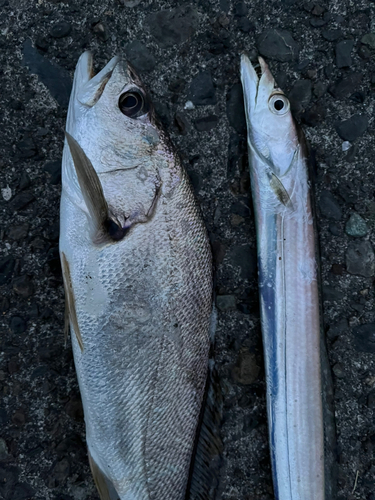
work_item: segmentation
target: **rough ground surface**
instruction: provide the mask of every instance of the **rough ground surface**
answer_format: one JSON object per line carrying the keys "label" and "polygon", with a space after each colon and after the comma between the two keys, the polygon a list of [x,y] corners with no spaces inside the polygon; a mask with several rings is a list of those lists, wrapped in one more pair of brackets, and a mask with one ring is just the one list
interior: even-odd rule
{"label": "rough ground surface", "polygon": [[[375,3],[368,0],[315,2],[246,0],[197,0],[184,4],[170,1],[110,0],[37,0],[0,0],[1,137],[0,142],[1,191],[0,304],[2,309],[0,363],[0,499],[93,500],[98,498],[89,472],[84,441],[84,424],[70,345],[63,346],[63,289],[58,257],[60,165],[70,82],[76,62],[83,49],[93,49],[98,69],[117,52],[125,53],[138,69],[192,179],[212,241],[216,265],[216,287],[219,318],[214,354],[224,396],[224,419],[222,429],[224,455],[218,498],[228,500],[260,500],[273,499],[267,437],[264,376],[256,280],[255,231],[250,195],[243,112],[238,66],[241,50],[264,54],[281,87],[288,92],[311,146],[316,175],[315,181],[324,297],[324,319],[330,363],[333,371],[337,435],[338,499],[375,499],[375,316],[374,312],[375,178],[374,94],[375,84]],[[188,99],[196,104],[194,109],[183,108]]]}

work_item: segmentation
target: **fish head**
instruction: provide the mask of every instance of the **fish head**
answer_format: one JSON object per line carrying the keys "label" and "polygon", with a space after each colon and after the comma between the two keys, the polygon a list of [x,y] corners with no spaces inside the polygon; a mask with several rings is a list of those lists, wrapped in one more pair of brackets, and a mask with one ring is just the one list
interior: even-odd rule
{"label": "fish head", "polygon": [[98,174],[113,171],[111,170],[133,168],[140,164],[145,158],[149,159],[156,152],[163,138],[163,133],[156,120],[151,102],[147,93],[139,78],[129,64],[118,56],[112,58],[106,66],[97,74],[93,74],[93,58],[91,52],[85,52],[80,58],[77,64],[70,103],[67,124],[67,132],[71,134],[85,151],[89,153],[95,169]]}
{"label": "fish head", "polygon": [[299,144],[297,130],[291,113],[289,100],[277,85],[265,61],[259,56],[259,66],[256,70],[247,56],[244,53],[241,57],[241,79],[243,88],[249,147],[255,154],[262,158],[275,174],[280,177],[288,171]]}

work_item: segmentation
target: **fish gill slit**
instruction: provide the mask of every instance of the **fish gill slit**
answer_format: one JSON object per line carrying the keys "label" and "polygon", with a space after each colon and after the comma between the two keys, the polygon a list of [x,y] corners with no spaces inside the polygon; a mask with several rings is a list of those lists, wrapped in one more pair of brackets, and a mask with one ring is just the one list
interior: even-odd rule
{"label": "fish gill slit", "polygon": [[[84,348],[77,317],[75,303],[75,298],[72,283],[69,263],[64,252],[62,252],[62,267],[64,283],[64,288],[66,295],[65,299],[66,313],[66,318],[69,318],[74,330],[78,344],[82,353]],[[67,326],[64,327],[67,328]]]}

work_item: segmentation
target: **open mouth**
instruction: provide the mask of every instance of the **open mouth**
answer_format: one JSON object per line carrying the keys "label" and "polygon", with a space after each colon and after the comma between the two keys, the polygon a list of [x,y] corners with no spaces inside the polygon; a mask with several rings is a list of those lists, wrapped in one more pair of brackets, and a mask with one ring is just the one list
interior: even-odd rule
{"label": "open mouth", "polygon": [[113,57],[104,67],[103,69],[96,74],[93,67],[93,58],[92,53],[87,51],[81,55],[76,68],[75,79],[76,95],[79,102],[86,106],[93,106],[99,99],[103,92],[105,87],[111,76],[113,71],[121,59],[117,56]]}

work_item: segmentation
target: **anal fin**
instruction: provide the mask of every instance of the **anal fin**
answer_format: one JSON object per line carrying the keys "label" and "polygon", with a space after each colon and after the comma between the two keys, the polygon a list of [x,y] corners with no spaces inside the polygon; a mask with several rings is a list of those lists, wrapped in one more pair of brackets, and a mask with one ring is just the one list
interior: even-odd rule
{"label": "anal fin", "polygon": [[101,500],[119,500],[119,497],[113,486],[103,473],[94,460],[88,449],[88,455],[91,472]]}
{"label": "anal fin", "polygon": [[64,252],[61,252],[61,259],[63,279],[64,283],[65,297],[65,341],[68,334],[69,327],[69,323],[71,322],[79,345],[82,352],[83,350],[83,343],[81,335],[76,312],[74,292],[71,279],[69,263],[66,257]]}
{"label": "anal fin", "polygon": [[189,486],[187,491],[186,500],[214,500],[219,486],[220,469],[222,462],[222,443],[220,435],[220,429],[222,417],[222,396],[217,375],[214,369],[210,369],[207,382],[206,391],[206,395],[200,428],[198,431],[194,458],[191,469]]}

